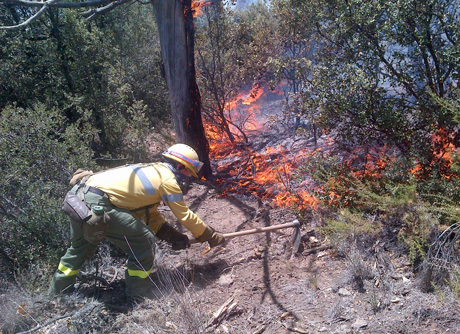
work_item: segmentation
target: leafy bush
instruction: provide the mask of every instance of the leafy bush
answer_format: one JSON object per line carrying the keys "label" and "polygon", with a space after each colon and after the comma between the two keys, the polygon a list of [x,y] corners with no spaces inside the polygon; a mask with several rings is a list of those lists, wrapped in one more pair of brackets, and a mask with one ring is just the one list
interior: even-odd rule
{"label": "leafy bush", "polygon": [[329,209],[329,216],[325,221],[321,231],[333,240],[364,233],[377,232],[386,226],[395,233],[397,240],[406,246],[410,260],[415,264],[419,262],[424,257],[430,242],[431,234],[439,225],[450,225],[458,220],[458,214],[459,210],[455,200],[460,195],[457,178],[447,178],[434,175],[428,179],[419,179],[411,173],[410,164],[395,160],[379,170],[356,170],[336,157],[326,158],[321,157],[311,160],[299,170],[299,175],[306,177],[307,173],[318,185],[316,195],[322,200],[323,206]]}
{"label": "leafy bush", "polygon": [[96,132],[87,124],[88,115],[84,112],[80,112],[81,116],[79,121],[71,125],[67,124],[65,117],[57,109],[47,110],[40,104],[34,108],[28,109],[8,107],[1,112],[0,135],[0,166],[3,173],[0,183],[0,215],[2,222],[0,228],[1,254],[11,263],[24,267],[36,260],[54,260],[67,244],[68,234],[67,218],[61,210],[62,200],[68,188],[68,181],[72,173],[79,167],[92,169],[91,159],[93,154],[89,144]]}
{"label": "leafy bush", "polygon": [[102,120],[103,127],[105,135],[103,155],[118,158],[126,158],[129,162],[151,161],[152,157],[149,151],[149,140],[158,130],[152,131],[154,122],[148,118],[148,106],[142,101],[130,99],[129,97],[133,95],[133,91],[129,85],[117,85],[113,82],[110,89],[107,93],[109,97],[107,104],[99,113],[103,115]]}

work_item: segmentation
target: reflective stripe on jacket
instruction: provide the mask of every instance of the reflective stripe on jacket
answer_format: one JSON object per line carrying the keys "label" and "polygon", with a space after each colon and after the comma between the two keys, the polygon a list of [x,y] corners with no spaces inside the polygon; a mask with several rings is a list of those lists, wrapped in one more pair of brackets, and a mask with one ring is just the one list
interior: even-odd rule
{"label": "reflective stripe on jacket", "polygon": [[164,221],[164,219],[156,209],[162,200],[167,205],[168,205],[173,213],[183,226],[189,230],[196,239],[203,234],[206,226],[200,218],[188,208],[184,201],[182,192],[173,173],[165,163],[155,163],[150,164],[130,165],[112,169],[92,175],[85,183],[101,190],[107,194],[112,204],[118,207],[133,211],[142,207],[153,206],[149,211],[150,220],[153,224],[152,228],[156,232]]}

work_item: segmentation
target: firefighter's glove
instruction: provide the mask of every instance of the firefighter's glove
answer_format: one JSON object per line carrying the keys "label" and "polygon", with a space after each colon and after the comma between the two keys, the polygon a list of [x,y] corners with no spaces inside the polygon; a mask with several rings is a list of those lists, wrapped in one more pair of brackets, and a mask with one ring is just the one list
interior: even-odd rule
{"label": "firefighter's glove", "polygon": [[202,243],[204,242],[208,242],[210,247],[212,248],[225,242],[225,237],[221,233],[214,231],[211,227],[207,226],[204,232],[201,236],[196,239],[197,241]]}
{"label": "firefighter's glove", "polygon": [[75,184],[76,184],[82,179],[87,176],[90,176],[94,173],[90,170],[77,169],[79,170],[75,171],[71,178],[69,183],[72,188]]}
{"label": "firefighter's glove", "polygon": [[156,234],[157,238],[161,240],[165,241],[170,244],[173,250],[178,250],[185,249],[189,247],[189,240],[188,236],[184,234],[179,232],[168,223],[164,223],[160,229]]}
{"label": "firefighter's glove", "polygon": [[180,250],[188,248],[190,245],[188,236],[184,234],[180,233],[178,233],[178,237],[177,240],[173,241],[171,244],[173,250]]}

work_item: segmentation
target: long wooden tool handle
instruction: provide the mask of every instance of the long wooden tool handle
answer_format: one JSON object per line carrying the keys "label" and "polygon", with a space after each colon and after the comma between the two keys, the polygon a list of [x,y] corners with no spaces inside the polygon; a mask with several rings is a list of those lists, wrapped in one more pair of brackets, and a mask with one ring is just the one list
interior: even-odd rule
{"label": "long wooden tool handle", "polygon": [[[292,221],[294,222],[282,224],[265,227],[255,228],[256,229],[245,230],[237,232],[227,233],[223,234],[223,236],[227,239],[228,239],[240,236],[270,231],[286,228],[293,227],[299,227],[301,223],[297,220]],[[189,243],[191,244],[198,243],[198,241],[194,240],[190,240]]]}

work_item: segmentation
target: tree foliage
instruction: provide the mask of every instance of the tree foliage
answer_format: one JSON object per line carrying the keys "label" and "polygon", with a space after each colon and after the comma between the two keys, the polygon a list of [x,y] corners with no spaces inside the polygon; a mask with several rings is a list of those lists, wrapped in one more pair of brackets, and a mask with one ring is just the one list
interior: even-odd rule
{"label": "tree foliage", "polygon": [[[25,28],[14,31],[0,31],[0,164],[3,175],[0,185],[0,212],[1,226],[0,253],[9,263],[24,267],[38,259],[55,261],[59,251],[64,250],[68,239],[68,219],[61,211],[62,200],[68,188],[68,178],[78,168],[94,168],[94,157],[121,157],[131,161],[139,161],[151,158],[147,143],[153,127],[161,120],[167,120],[169,112],[161,70],[159,45],[151,9],[145,6],[132,5],[89,22],[73,11],[59,11],[55,8],[49,8],[44,15]],[[20,10],[1,4],[0,20],[3,26],[16,23],[31,14],[29,9]]]}
{"label": "tree foliage", "polygon": [[235,137],[230,128],[231,124],[242,132],[241,127],[233,121],[229,106],[231,101],[235,98],[238,93],[244,78],[243,60],[241,59],[238,45],[235,34],[235,30],[231,28],[232,20],[232,12],[224,7],[221,3],[216,4],[216,5],[205,7],[202,16],[198,18],[196,51],[197,55],[198,78],[203,94],[203,111],[208,124],[215,124],[217,132],[226,134],[231,142],[235,142]]}
{"label": "tree foliage", "polygon": [[298,72],[312,73],[306,79],[307,85],[301,89],[302,112],[315,111],[323,127],[338,134],[338,138],[345,144],[385,143],[393,145],[406,157],[415,157],[428,170],[436,158],[436,148],[432,144],[432,136],[441,129],[451,135],[445,139],[458,146],[457,126],[453,113],[439,105],[432,95],[447,100],[455,99],[458,93],[455,89],[459,74],[459,49],[458,40],[460,28],[458,1],[431,0],[422,2],[410,0],[398,1],[307,1],[287,0],[279,2],[285,6],[285,10],[300,12],[309,23],[312,42],[317,45],[316,53],[307,58],[310,62],[304,62]]}
{"label": "tree foliage", "polygon": [[273,1],[273,11],[279,20],[278,27],[276,31],[275,46],[276,52],[273,57],[269,58],[268,62],[273,73],[273,80],[276,85],[282,84],[286,98],[285,108],[280,116],[282,122],[291,125],[295,119],[294,127],[296,131],[302,124],[305,129],[308,122],[308,127],[312,128],[315,142],[317,138],[316,121],[317,114],[313,108],[303,103],[303,99],[308,91],[312,73],[312,65],[317,63],[317,54],[323,44],[322,40],[315,32],[314,20],[310,19],[310,13],[304,10],[303,5],[297,2],[291,1]]}
{"label": "tree foliage", "polygon": [[256,87],[267,80],[268,67],[267,60],[272,53],[275,23],[266,4],[258,2],[242,10],[234,9],[222,3],[217,3],[203,8],[203,14],[197,18],[197,41],[196,45],[198,78],[203,98],[203,111],[207,122],[215,127],[218,133],[225,133],[232,143],[237,135],[247,139],[243,129],[244,119],[239,118],[232,114],[233,103],[243,87]]}
{"label": "tree foliage", "polygon": [[[0,55],[2,70],[0,76],[0,108],[15,103],[18,107],[29,108],[38,102],[49,108],[58,107],[67,116],[70,122],[74,121],[79,117],[78,108],[90,110],[92,116],[90,120],[99,130],[97,140],[92,143],[98,155],[119,155],[126,152],[120,152],[125,131],[120,129],[133,122],[131,109],[141,110],[145,121],[144,129],[148,129],[160,120],[167,119],[169,111],[164,80],[161,75],[161,65],[159,44],[151,8],[139,5],[133,5],[113,12],[89,22],[84,20],[76,11],[61,11],[55,8],[48,9],[45,14],[27,28],[16,31],[0,31],[1,46]],[[20,20],[17,9],[3,5],[6,10],[1,19],[3,25]]]}

